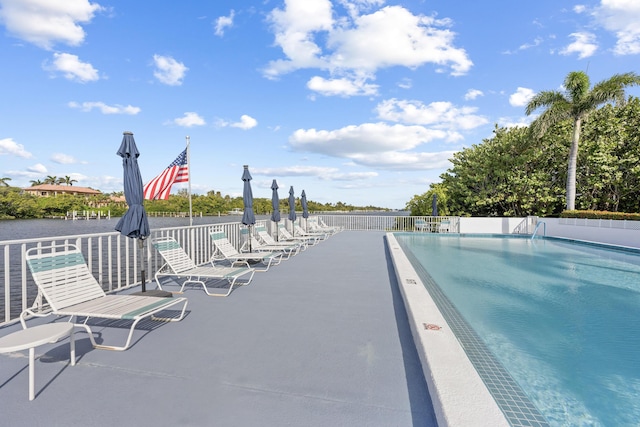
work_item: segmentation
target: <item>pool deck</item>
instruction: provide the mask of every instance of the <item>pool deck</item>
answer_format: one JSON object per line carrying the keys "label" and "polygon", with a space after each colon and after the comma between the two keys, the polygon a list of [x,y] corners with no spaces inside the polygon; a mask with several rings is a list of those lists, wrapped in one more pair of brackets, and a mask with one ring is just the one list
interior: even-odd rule
{"label": "pool deck", "polygon": [[[250,285],[237,288],[227,298],[209,297],[198,287],[188,287],[184,294],[189,300],[187,317],[175,323],[140,322],[131,348],[123,352],[92,349],[85,332],[76,328],[77,366],[69,366],[69,339],[36,348],[36,399],[28,401],[28,352],[0,355],[0,402],[3,424],[14,426],[307,426],[437,426],[434,411],[383,231],[344,231],[265,272],[256,273]],[[129,328],[114,326],[94,329],[106,343],[123,343]],[[0,328],[0,337],[20,328],[19,324]],[[53,321],[51,317],[29,321],[33,324]]]}

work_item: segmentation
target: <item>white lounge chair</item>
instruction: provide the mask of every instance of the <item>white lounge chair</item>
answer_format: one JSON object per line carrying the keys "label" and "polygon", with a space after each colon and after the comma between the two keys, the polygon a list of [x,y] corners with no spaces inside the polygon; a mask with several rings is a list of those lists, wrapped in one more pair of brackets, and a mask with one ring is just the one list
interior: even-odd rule
{"label": "white lounge chair", "polygon": [[[86,330],[94,348],[122,351],[127,349],[130,345],[135,327],[142,320],[147,318],[164,321],[178,321],[183,319],[188,302],[186,298],[172,298],[116,294],[106,294],[89,269],[81,252],[75,245],[65,244],[33,248],[26,251],[25,255],[27,263],[38,289],[38,295],[33,306],[23,311],[20,316],[21,325],[26,329],[26,316],[44,317],[49,315],[69,316],[71,321],[76,317],[85,317],[84,322],[74,324]],[[93,318],[133,321],[125,345],[121,347],[101,345],[97,344],[90,327],[87,322]],[[178,317],[166,318],[156,317],[155,314],[183,302],[182,309]],[[43,296],[51,308],[50,312],[42,312],[40,305]]]}
{"label": "white lounge chair", "polygon": [[415,228],[414,226],[415,231],[425,232],[426,231],[430,231],[431,229],[431,224],[426,221],[423,219],[417,219],[415,222]]}
{"label": "white lounge chair", "polygon": [[443,220],[439,223],[438,228],[438,233],[449,233],[450,231],[450,221],[448,220]]}
{"label": "white lounge chair", "polygon": [[[210,296],[228,296],[236,284],[248,285],[251,281],[255,272],[254,268],[215,266],[209,263],[198,265],[193,261],[175,239],[168,237],[152,239],[152,245],[156,249],[163,259],[165,263],[155,274],[155,278],[158,288],[162,289],[160,282],[160,277],[175,277],[180,278],[185,277],[186,279],[182,284],[179,293],[183,293],[185,286],[189,283],[194,283],[201,284],[206,294]],[[228,281],[229,285],[228,291],[224,294],[222,293],[210,292],[205,283],[207,279],[224,280]],[[239,282],[238,279],[248,275],[249,277]]]}
{"label": "white lounge chair", "polygon": [[276,246],[289,247],[293,246],[298,248],[298,252],[306,250],[307,246],[306,241],[278,241],[274,240],[272,236],[268,233],[265,226],[261,225],[256,226],[256,232],[260,241],[267,245]]}
{"label": "white lounge chair", "polygon": [[322,232],[308,232],[303,229],[300,225],[296,224],[294,224],[295,235],[303,237],[316,238],[320,240],[326,240],[330,235],[330,233]]}
{"label": "white lounge chair", "polygon": [[282,251],[278,253],[272,252],[260,252],[240,253],[231,243],[228,239],[224,231],[220,230],[215,230],[209,234],[215,247],[215,255],[218,255],[230,262],[232,266],[238,264],[245,264],[249,268],[249,261],[261,262],[265,267],[264,269],[255,271],[266,271],[273,265],[277,265],[281,262],[283,255]]}
{"label": "white lounge chair", "polygon": [[342,227],[334,227],[328,226],[323,222],[321,218],[316,216],[307,218],[307,225],[310,231],[315,232],[324,232],[329,233],[332,235],[337,233],[343,230]]}
{"label": "white lounge chair", "polygon": [[[249,229],[243,228],[241,232],[244,242],[240,250],[241,253],[246,252],[273,252],[275,253],[282,252],[284,261],[289,258],[298,254],[300,250],[300,245],[291,244],[285,245],[271,245],[261,242],[254,236],[249,234]],[[250,239],[251,244],[248,243]]]}
{"label": "white lounge chair", "polygon": [[278,229],[279,237],[280,241],[298,242],[302,242],[308,246],[312,246],[316,244],[321,240],[319,237],[311,236],[302,236],[292,235],[286,228],[284,224],[279,224]]}

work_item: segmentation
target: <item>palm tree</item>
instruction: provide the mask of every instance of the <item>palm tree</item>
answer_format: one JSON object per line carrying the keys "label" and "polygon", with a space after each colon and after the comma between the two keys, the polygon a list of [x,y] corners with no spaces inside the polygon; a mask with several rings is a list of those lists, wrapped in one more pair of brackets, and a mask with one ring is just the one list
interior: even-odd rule
{"label": "palm tree", "polygon": [[11,178],[7,177],[2,177],[4,178],[0,178],[0,185],[5,186],[3,187],[7,187],[10,185],[6,182],[11,180]]}
{"label": "palm tree", "polygon": [[30,180],[31,186],[35,186],[43,184],[43,181],[39,180],[32,180],[31,181]]}
{"label": "palm tree", "polygon": [[552,126],[565,120],[573,120],[573,136],[569,155],[566,188],[566,210],[575,210],[576,182],[576,170],[580,135],[582,122],[601,105],[612,102],[622,105],[626,102],[625,87],[640,85],[640,76],[632,72],[621,74],[617,74],[606,80],[599,82],[591,88],[589,76],[584,72],[569,72],[564,81],[564,92],[556,91],[541,91],[531,99],[526,107],[526,114],[529,115],[539,108],[548,107],[531,125],[531,129],[536,137],[540,137]]}
{"label": "palm tree", "polygon": [[61,182],[64,183],[69,186],[72,186],[74,182],[77,182],[77,180],[73,179],[69,176],[65,176],[64,178],[61,178]]}
{"label": "palm tree", "polygon": [[44,181],[45,184],[53,184],[53,185],[57,184],[58,180],[58,177],[56,176],[47,176]]}

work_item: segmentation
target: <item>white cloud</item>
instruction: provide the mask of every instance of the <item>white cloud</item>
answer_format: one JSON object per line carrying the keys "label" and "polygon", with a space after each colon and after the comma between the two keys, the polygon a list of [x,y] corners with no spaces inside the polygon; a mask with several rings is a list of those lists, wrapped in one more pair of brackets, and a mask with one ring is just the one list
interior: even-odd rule
{"label": "white cloud", "polygon": [[[429,63],[434,64],[440,72],[449,70],[452,75],[466,74],[473,64],[463,49],[455,47],[453,41],[455,34],[449,30],[450,20],[413,14],[401,6],[387,6],[369,14],[359,14],[363,10],[382,5],[382,1],[377,0],[349,2],[345,0],[341,2],[350,11],[351,17],[334,21],[332,5],[329,0],[288,0],[284,9],[274,9],[269,16],[275,36],[275,44],[281,48],[285,58],[271,61],[264,71],[266,77],[273,78],[299,69],[314,68],[329,71],[331,79],[317,80],[311,82],[324,88],[331,84],[344,87],[348,80],[342,79],[346,76],[353,82],[361,78],[360,87],[372,90],[374,86],[365,84],[366,80],[375,78],[376,71],[382,68],[401,66],[413,69]],[[354,87],[324,90],[324,94],[334,94],[346,96]]]}
{"label": "white cloud", "polygon": [[234,127],[246,130],[253,128],[258,124],[257,120],[247,115],[242,115],[241,118],[240,122],[238,122],[230,124],[231,127]]}
{"label": "white cloud", "polygon": [[566,55],[577,53],[579,59],[590,57],[594,54],[598,47],[595,35],[587,32],[578,32],[570,34],[574,41],[561,50],[559,54]]}
{"label": "white cloud", "polygon": [[324,180],[339,181],[359,181],[374,178],[380,175],[376,172],[349,172],[345,173],[340,172],[325,175],[321,175],[319,178]]}
{"label": "white cloud", "polygon": [[181,85],[186,73],[188,69],[183,63],[177,61],[173,58],[169,56],[164,56],[155,54],[153,57],[155,68],[154,75],[160,82],[168,85],[177,86]]}
{"label": "white cloud", "polygon": [[432,153],[422,152],[395,152],[373,153],[361,153],[352,157],[355,162],[363,166],[374,167],[382,169],[395,170],[419,170],[444,169],[451,166],[449,159],[453,157],[454,151],[445,151]]}
{"label": "white cloud", "polygon": [[423,153],[414,151],[421,145],[437,139],[444,139],[448,137],[446,130],[428,129],[422,126],[390,125],[383,123],[366,123],[357,126],[353,125],[334,130],[299,129],[290,136],[289,143],[294,150],[318,153],[332,157],[350,159],[354,164],[385,169],[424,170],[446,166],[452,152],[432,153]]}
{"label": "white cloud", "polygon": [[328,79],[318,76],[314,76],[308,81],[307,86],[310,90],[314,91],[326,96],[336,95],[341,96],[356,96],[358,95],[369,96],[377,95],[378,85],[368,84],[362,79],[353,80],[346,78]]}
{"label": "white cloud", "polygon": [[66,154],[60,153],[55,153],[51,156],[51,160],[55,163],[62,164],[72,164],[77,163],[77,160],[72,156]]}
{"label": "white cloud", "polygon": [[177,118],[172,121],[172,123],[182,127],[186,127],[201,126],[206,124],[205,120],[201,116],[194,112],[185,112],[183,117]]}
{"label": "white cloud", "polygon": [[447,134],[441,130],[428,129],[422,126],[389,125],[384,123],[366,123],[359,125],[352,125],[332,131],[311,129],[298,129],[290,136],[289,142],[293,149],[304,151],[308,151],[325,154],[332,156],[349,158],[362,152],[385,152],[395,150],[409,150],[432,140],[445,138]]}
{"label": "white cloud", "polygon": [[573,8],[573,11],[578,14],[584,13],[586,10],[586,6],[581,4],[577,5],[576,4]]}
{"label": "white cloud", "polygon": [[465,95],[464,94],[464,99],[467,100],[473,100],[479,97],[480,96],[484,96],[484,94],[481,90],[475,89],[469,89]]}
{"label": "white cloud", "polygon": [[32,180],[41,179],[48,174],[47,168],[39,163],[32,166],[27,167],[26,170],[15,171],[13,170],[5,172],[5,175],[14,178]]}
{"label": "white cloud", "polygon": [[468,58],[464,49],[454,48],[453,43],[454,33],[447,28],[452,24],[448,19],[437,19],[420,15],[416,16],[403,7],[397,6],[387,6],[372,14],[359,16],[351,27],[339,26],[329,34],[328,47],[336,49],[331,58],[331,67],[360,70],[372,72],[380,68],[398,66],[413,68],[429,63],[442,67],[450,67],[452,75],[463,75],[471,68],[472,63]]}
{"label": "white cloud", "polygon": [[248,115],[242,115],[239,122],[231,122],[221,119],[216,119],[216,127],[233,127],[242,129],[247,130],[256,127],[258,123],[256,119]]}
{"label": "white cloud", "polygon": [[49,71],[62,73],[66,79],[83,83],[100,80],[98,72],[90,63],[82,62],[77,55],[65,53],[54,53],[52,63],[45,63],[43,68]]}
{"label": "white cloud", "polygon": [[376,108],[379,118],[384,120],[409,124],[428,125],[437,129],[445,129],[450,131],[448,135],[449,140],[456,140],[460,138],[455,131],[456,129],[469,130],[486,124],[488,121],[485,117],[474,114],[478,109],[475,107],[464,107],[458,108],[449,102],[433,102],[427,105],[419,101],[412,101],[391,99],[380,102]]}
{"label": "white cloud", "polygon": [[412,80],[408,78],[404,78],[397,84],[398,86],[399,87],[403,89],[410,89],[412,86]]}
{"label": "white cloud", "polygon": [[73,46],[79,45],[84,41],[85,33],[80,24],[86,24],[90,22],[96,12],[104,10],[99,4],[90,2],[86,0],[60,0],[56,1],[36,0],[0,0],[0,22],[4,23],[9,33],[36,46],[49,50],[58,42]]}
{"label": "white cloud", "polygon": [[37,164],[36,164],[27,168],[27,172],[28,171],[33,173],[44,174],[48,172],[48,169],[43,164],[39,163]]}
{"label": "white cloud", "polygon": [[321,176],[336,173],[340,170],[334,167],[304,166],[286,166],[288,167],[266,168],[255,168],[251,170],[253,174],[257,175],[274,176]]}
{"label": "white cloud", "polygon": [[32,154],[26,150],[22,144],[18,144],[11,138],[0,139],[0,155],[10,155],[19,157],[24,158],[31,158]]}
{"label": "white cloud", "polygon": [[538,115],[528,116],[515,118],[509,117],[501,117],[497,119],[498,126],[503,127],[509,128],[520,127],[526,127],[530,125],[537,116]]}
{"label": "white cloud", "polygon": [[509,102],[511,106],[518,107],[522,107],[526,105],[535,95],[535,93],[532,89],[528,88],[518,87],[515,93],[511,94],[509,98]]}
{"label": "white cloud", "polygon": [[226,28],[233,26],[233,22],[235,11],[231,10],[229,16],[222,16],[217,19],[215,23],[215,35],[222,37]]}
{"label": "white cloud", "polygon": [[322,31],[330,31],[333,25],[332,12],[332,6],[330,0],[288,0],[285,9],[274,9],[268,17],[273,27],[275,35],[275,44],[279,46],[288,59],[272,61],[265,71],[266,76],[273,77],[301,68],[326,67],[326,62],[318,56],[322,55],[321,48],[314,42],[314,33]]}
{"label": "white cloud", "polygon": [[[503,52],[503,54],[511,55],[512,54],[516,54],[520,51],[523,51],[532,48],[536,47],[542,44],[543,40],[541,37],[537,37],[530,43],[525,43],[521,45],[515,50],[508,50]],[[554,36],[550,36],[551,39]]]}
{"label": "white cloud", "polygon": [[617,38],[617,42],[613,52],[619,55],[640,54],[640,20],[640,3],[636,0],[601,0],[600,5],[594,12],[596,19],[605,29],[614,33]]}
{"label": "white cloud", "polygon": [[[341,172],[338,168],[332,167],[304,166],[285,166],[287,167],[269,168],[258,168],[252,169],[252,174],[257,175],[286,177],[295,176],[295,177],[308,176],[317,177],[322,180],[343,181],[355,181],[373,178],[379,175],[374,171],[364,172]],[[264,188],[270,188],[271,182],[270,180]]]}
{"label": "white cloud", "polygon": [[108,105],[102,102],[85,102],[81,103],[73,102],[69,102],[68,105],[70,108],[74,108],[79,109],[85,112],[89,112],[94,109],[98,109],[104,114],[121,114],[134,115],[138,114],[142,110],[138,107],[136,107],[129,105],[125,106],[117,104],[113,105]]}
{"label": "white cloud", "polygon": [[357,17],[361,12],[369,10],[377,6],[379,7],[385,4],[385,0],[339,0],[339,2],[342,6],[346,8],[352,18]]}

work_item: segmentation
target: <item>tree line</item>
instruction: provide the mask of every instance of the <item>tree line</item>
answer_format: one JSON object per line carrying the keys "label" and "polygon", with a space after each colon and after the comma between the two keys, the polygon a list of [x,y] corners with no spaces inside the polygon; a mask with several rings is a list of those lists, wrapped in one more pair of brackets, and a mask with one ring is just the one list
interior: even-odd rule
{"label": "tree line", "polygon": [[[56,196],[42,197],[24,193],[21,188],[8,186],[7,179],[1,181],[6,185],[0,187],[0,219],[21,219],[55,217],[65,216],[67,212],[76,211],[89,211],[94,210],[110,211],[112,216],[122,216],[128,208],[126,204],[116,200],[111,196],[122,196],[122,192],[86,196],[82,195],[60,194]],[[192,195],[192,208],[194,213],[209,215],[225,214],[235,209],[243,209],[243,197],[233,197],[210,190],[206,195]],[[145,200],[144,205],[147,212],[189,212],[189,199],[187,190],[182,189],[176,194],[170,195],[168,200]],[[372,206],[358,207],[341,202],[333,203],[319,203],[308,199],[308,208],[310,212],[329,211],[380,210],[384,209]],[[255,198],[253,206],[256,214],[270,214],[272,210],[271,198]],[[281,199],[280,204],[280,210],[286,212],[289,208],[287,199]],[[301,208],[299,199],[296,199],[296,208],[299,212]]]}
{"label": "tree line", "polygon": [[556,216],[568,209],[620,212],[640,212],[640,100],[635,97],[625,97],[624,87],[640,84],[640,77],[633,73],[616,75],[591,87],[588,76],[581,72],[572,72],[564,80],[563,91],[542,91],[527,104],[526,114],[531,114],[539,108],[547,108],[530,126],[506,128],[496,126],[491,137],[458,152],[450,160],[453,166],[440,176],[441,182],[432,184],[427,192],[413,197],[405,207],[414,215],[431,215],[434,194],[440,215],[507,216]]}

